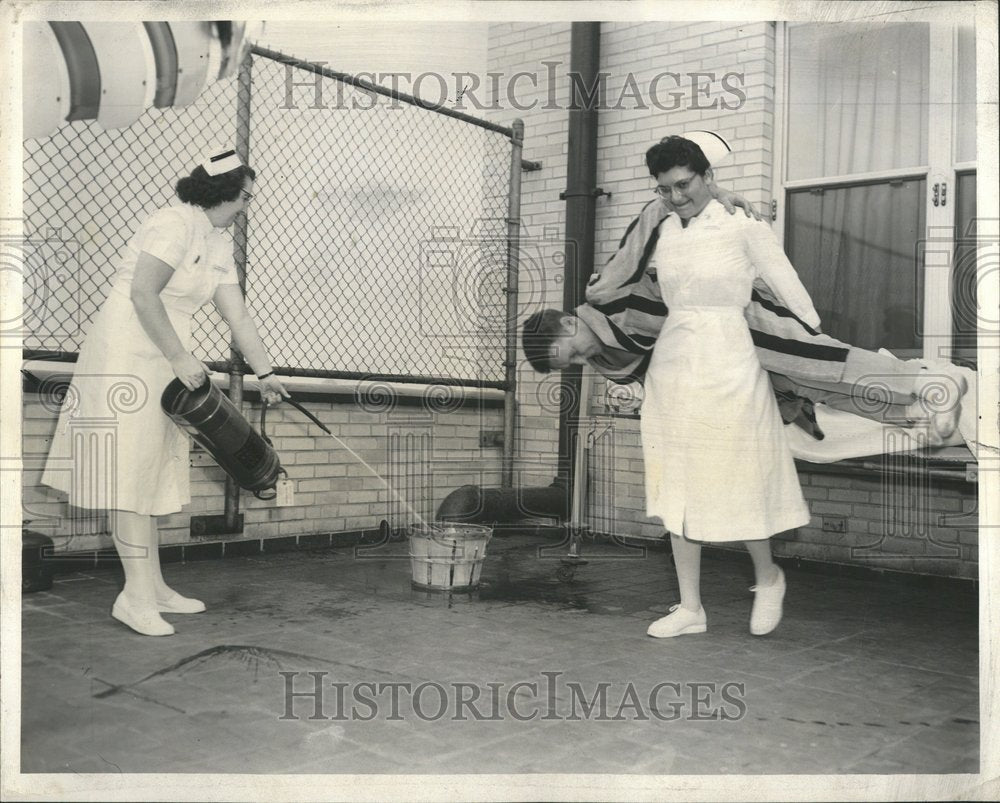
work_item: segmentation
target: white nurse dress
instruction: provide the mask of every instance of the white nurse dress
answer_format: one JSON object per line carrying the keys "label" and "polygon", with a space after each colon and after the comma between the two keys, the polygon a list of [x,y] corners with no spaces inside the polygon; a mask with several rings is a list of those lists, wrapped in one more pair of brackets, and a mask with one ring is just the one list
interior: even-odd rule
{"label": "white nurse dress", "polygon": [[144,331],[129,296],[138,255],[143,251],[174,267],[174,273],[160,294],[171,323],[187,351],[191,349],[191,320],[195,312],[213,296],[219,284],[238,284],[230,237],[212,225],[203,208],[182,204],[158,210],[145,220],[124,249],[113,285],[81,348],[70,387],[63,403],[41,482],[67,493],[71,505],[96,510],[116,509],[151,515],[163,515],[179,511],[189,500],[188,437],[160,410],[160,393],[175,376],[167,360]]}
{"label": "white nurse dress", "polygon": [[731,215],[715,200],[684,227],[675,213],[664,220],[651,262],[669,312],[657,341],[646,377],[641,429],[646,478],[647,514],[660,519],[667,530],[696,541],[714,542],[761,539],[806,524],[810,518],[768,377],[760,366],[743,312],[750,299],[753,282],[762,281],[805,322],[818,328],[819,320],[808,295],[768,226],[739,214]]}

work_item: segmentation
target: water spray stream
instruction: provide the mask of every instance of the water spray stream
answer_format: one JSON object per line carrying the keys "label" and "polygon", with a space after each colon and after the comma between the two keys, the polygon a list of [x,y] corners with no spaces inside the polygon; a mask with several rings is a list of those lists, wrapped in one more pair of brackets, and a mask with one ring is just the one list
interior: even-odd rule
{"label": "water spray stream", "polygon": [[[317,418],[302,406],[290,398],[286,398],[285,401],[300,411],[338,443],[375,477],[379,480],[394,498],[402,504],[407,511],[413,515],[422,527],[427,528],[428,524],[403,496],[396,491],[389,482],[385,479],[341,438],[336,435]],[[261,428],[263,433],[267,405],[265,401],[262,411],[262,421]]]}

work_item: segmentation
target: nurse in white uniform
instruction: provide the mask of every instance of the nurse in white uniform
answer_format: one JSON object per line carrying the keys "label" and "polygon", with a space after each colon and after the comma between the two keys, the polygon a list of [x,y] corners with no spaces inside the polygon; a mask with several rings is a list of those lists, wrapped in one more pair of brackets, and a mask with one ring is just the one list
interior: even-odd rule
{"label": "nurse in white uniform", "polygon": [[208,379],[208,368],[192,354],[192,316],[211,299],[230,327],[234,341],[260,380],[262,397],[272,405],[288,395],[276,376],[241,293],[227,229],[246,210],[252,196],[255,173],[230,150],[207,159],[175,186],[180,203],[154,212],[140,226],[123,251],[111,290],[80,350],[72,382],[63,403],[42,482],[68,494],[70,505],[107,512],[110,530],[125,573],[125,587],[113,604],[112,616],[139,633],[156,637],[175,633],[161,613],[196,613],[206,610],[202,601],[182,596],[167,586],[160,571],[156,517],[177,512],[190,501],[187,436],[162,412],[159,402],[163,389],[176,376],[191,391]]}
{"label": "nurse in white uniform", "polygon": [[709,194],[710,164],[697,143],[671,136],[647,151],[646,161],[661,196],[669,200],[676,211],[664,220],[657,248],[651,258],[669,314],[655,346],[646,377],[641,429],[646,478],[647,514],[661,519],[671,538],[682,602],[648,628],[649,635],[661,638],[706,631],[707,618],[700,599],[700,555],[702,542],[745,541],[755,566],[756,593],[749,630],[758,636],[775,629],[780,619],[785,586],[782,570],[772,561],[769,539],[774,534],[807,524],[810,518],[767,374],[760,366],[743,312],[755,281],[764,281],[789,309],[815,329],[820,322],[808,295],[766,223],[728,214]]}

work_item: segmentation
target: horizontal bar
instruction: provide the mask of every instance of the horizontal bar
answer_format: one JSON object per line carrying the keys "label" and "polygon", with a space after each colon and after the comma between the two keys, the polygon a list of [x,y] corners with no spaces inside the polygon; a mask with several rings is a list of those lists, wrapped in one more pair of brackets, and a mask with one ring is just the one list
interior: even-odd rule
{"label": "horizontal bar", "polygon": [[956,483],[977,485],[967,478],[964,467],[959,470],[946,468],[933,464],[934,458],[916,456],[916,460],[920,461],[921,465],[887,467],[870,458],[853,458],[830,463],[815,463],[798,459],[794,460],[800,471],[815,473],[870,476],[874,474],[896,474],[913,475]]}
{"label": "horizontal bar", "polygon": [[[289,377],[307,377],[376,382],[391,382],[403,384],[419,384],[506,390],[506,383],[502,381],[494,381],[426,375],[405,375],[384,373],[354,372],[286,367],[273,367],[276,374]],[[55,362],[76,363],[79,354],[71,352],[32,350],[22,351],[22,359]],[[205,363],[213,372],[228,373],[230,369],[230,361],[206,361]]]}
{"label": "horizontal bar", "polygon": [[916,180],[926,179],[929,169],[926,165],[908,168],[904,168],[875,172],[792,180],[784,182],[784,190],[796,190],[856,184],[860,185],[909,179]]}
{"label": "horizontal bar", "polygon": [[[333,398],[349,396],[355,399],[366,399],[373,395],[377,398],[385,387],[383,383],[330,378],[304,377],[289,377],[285,376],[282,383],[286,390],[300,399],[307,397],[314,399],[318,397]],[[442,401],[446,406],[455,401],[465,406],[471,403],[480,403],[490,406],[503,406],[505,399],[505,391],[500,389],[456,386],[460,393],[455,399]],[[40,360],[25,362],[22,367],[23,372],[29,380],[39,384],[52,377],[68,376],[70,372],[64,364]],[[441,384],[395,383],[390,390],[391,398],[402,403],[426,400]],[[260,382],[252,373],[244,376],[244,397],[260,392]],[[226,371],[221,370],[212,376],[212,383],[224,390],[229,388],[231,377]],[[29,384],[25,386],[26,392],[39,389]],[[226,363],[215,363],[222,366]]]}
{"label": "horizontal bar", "polygon": [[278,376],[301,377],[311,377],[376,382],[393,382],[405,384],[420,384],[500,389],[505,390],[507,384],[503,381],[491,381],[463,378],[456,378],[427,375],[407,375],[308,369],[280,366],[273,369]]}
{"label": "horizontal bar", "polygon": [[512,140],[513,134],[512,129],[433,103],[425,101],[410,95],[374,84],[349,74],[328,69],[317,64],[300,60],[272,50],[255,45],[250,49],[253,54],[352,85],[369,92],[390,97],[421,108],[463,121],[476,126],[502,134]]}
{"label": "horizontal bar", "polygon": [[71,363],[78,362],[78,353],[74,352],[54,351],[23,349],[22,354],[23,361],[34,360]]}
{"label": "horizontal bar", "polygon": [[[287,377],[282,377],[284,386],[290,393],[335,396],[349,395],[356,398],[365,396],[373,392],[384,386],[377,382],[368,383],[342,379],[307,377]],[[459,387],[461,398],[467,401],[477,400],[499,404],[503,403],[504,391],[491,388],[477,388]],[[415,399],[426,398],[429,389],[441,386],[404,383],[394,383],[398,385],[391,393],[401,399],[410,398]],[[259,393],[260,383],[253,374],[245,377],[245,393]],[[229,377],[226,373],[215,378],[215,383],[224,388],[228,387]]]}

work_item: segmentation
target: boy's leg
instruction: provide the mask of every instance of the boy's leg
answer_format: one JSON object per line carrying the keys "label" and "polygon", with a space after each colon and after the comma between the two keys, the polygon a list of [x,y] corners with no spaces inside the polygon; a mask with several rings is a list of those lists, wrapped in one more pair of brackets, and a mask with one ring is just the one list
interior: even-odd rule
{"label": "boy's leg", "polygon": [[903,361],[893,356],[850,347],[842,383],[782,376],[780,386],[817,403],[884,423],[900,426],[930,425],[938,439],[946,442],[956,430],[961,409],[961,398],[967,389],[967,382],[960,375],[929,369],[918,360]]}
{"label": "boy's leg", "polygon": [[888,404],[908,404],[915,400],[926,400],[936,409],[943,409],[959,402],[968,385],[961,376],[932,368],[919,359],[902,360],[892,355],[858,348],[850,347],[843,377],[844,382],[864,388],[873,388],[874,392],[884,393]]}

